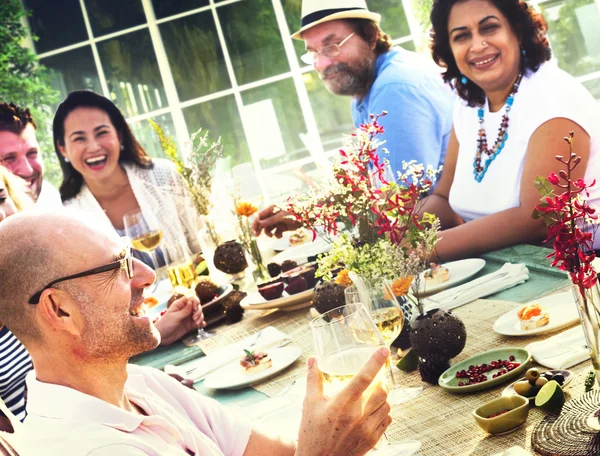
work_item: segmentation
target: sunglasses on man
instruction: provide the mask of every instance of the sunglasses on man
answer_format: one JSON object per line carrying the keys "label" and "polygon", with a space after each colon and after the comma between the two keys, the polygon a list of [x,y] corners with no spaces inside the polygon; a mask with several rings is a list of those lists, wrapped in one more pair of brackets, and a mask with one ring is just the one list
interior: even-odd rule
{"label": "sunglasses on man", "polygon": [[124,269],[126,272],[129,279],[132,279],[133,275],[133,257],[131,251],[131,249],[128,245],[125,250],[125,253],[123,258],[105,265],[91,269],[75,274],[56,279],[49,283],[33,295],[29,300],[29,304],[38,304],[42,293],[45,290],[60,282],[90,276],[117,269]]}

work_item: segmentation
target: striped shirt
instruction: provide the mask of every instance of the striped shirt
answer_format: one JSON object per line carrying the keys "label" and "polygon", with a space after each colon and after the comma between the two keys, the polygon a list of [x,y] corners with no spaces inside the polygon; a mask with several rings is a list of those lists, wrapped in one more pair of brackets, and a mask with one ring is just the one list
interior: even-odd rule
{"label": "striped shirt", "polygon": [[25,382],[26,374],[33,369],[32,361],[26,349],[14,335],[4,325],[0,330],[0,397],[4,402],[9,410],[22,422],[26,416],[25,405]]}

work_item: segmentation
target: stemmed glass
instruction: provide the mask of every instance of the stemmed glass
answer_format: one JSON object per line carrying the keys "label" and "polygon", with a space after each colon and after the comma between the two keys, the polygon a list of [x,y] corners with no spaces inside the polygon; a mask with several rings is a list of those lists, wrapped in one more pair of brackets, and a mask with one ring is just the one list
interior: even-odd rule
{"label": "stemmed glass", "polygon": [[[387,347],[391,349],[391,345],[400,334],[403,328],[405,319],[404,313],[388,281],[383,279],[368,284],[354,276],[355,284],[345,290],[345,300],[348,305],[362,303],[377,327]],[[398,385],[394,376],[391,363],[388,363],[389,374],[391,386],[388,398],[391,404],[396,405],[407,401],[412,398],[405,389]]]}
{"label": "stemmed glass", "polygon": [[[175,241],[164,246],[164,251],[168,274],[172,287],[175,292],[185,289],[185,295],[195,295],[194,287],[198,278],[197,274],[188,245],[186,241]],[[202,328],[199,328],[197,334],[188,342],[193,344],[209,338],[215,335],[206,331]]]}
{"label": "stemmed glass", "polygon": [[[325,394],[331,397],[345,387],[367,362],[376,349],[386,344],[380,332],[363,305],[359,303],[353,303],[329,311],[314,319],[310,324],[314,340],[315,352],[319,363],[319,367],[323,374]],[[408,441],[390,445],[385,433],[372,452],[377,456],[411,454],[421,446],[419,441]],[[385,383],[385,376],[383,368],[374,381]]]}
{"label": "stemmed glass", "polygon": [[143,216],[140,210],[130,212],[126,213],[123,217],[124,226],[126,235],[130,238],[132,247],[137,250],[148,254],[151,260],[154,271],[158,270],[158,261],[156,255],[156,250],[160,244],[163,236],[163,232],[161,228],[156,226],[152,226]]}

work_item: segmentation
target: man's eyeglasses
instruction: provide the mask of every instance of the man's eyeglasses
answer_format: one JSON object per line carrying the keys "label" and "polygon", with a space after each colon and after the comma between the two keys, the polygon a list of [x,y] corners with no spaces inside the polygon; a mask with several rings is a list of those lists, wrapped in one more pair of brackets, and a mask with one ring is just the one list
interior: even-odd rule
{"label": "man's eyeglasses", "polygon": [[38,304],[42,293],[45,290],[60,282],[98,274],[117,269],[125,269],[126,272],[129,279],[132,279],[133,275],[133,258],[131,252],[131,248],[127,245],[125,252],[124,258],[103,266],[98,267],[54,280],[33,295],[29,300],[29,304]]}
{"label": "man's eyeglasses", "polygon": [[325,46],[319,51],[309,51],[301,56],[301,60],[308,65],[313,65],[316,61],[319,55],[323,55],[329,58],[335,58],[341,54],[341,48],[351,37],[355,35],[355,32],[353,32],[344,39],[338,44],[332,44]]}

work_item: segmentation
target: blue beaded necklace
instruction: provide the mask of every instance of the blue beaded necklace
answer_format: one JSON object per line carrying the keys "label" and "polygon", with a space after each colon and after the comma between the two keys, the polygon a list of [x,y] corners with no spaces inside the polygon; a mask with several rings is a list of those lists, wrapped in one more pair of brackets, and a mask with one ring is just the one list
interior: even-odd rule
{"label": "blue beaded necklace", "polygon": [[[487,137],[484,124],[484,110],[482,106],[478,110],[478,118],[480,126],[478,134],[479,138],[477,141],[477,150],[473,164],[473,172],[474,178],[477,182],[481,182],[485,175],[489,167],[503,149],[509,137],[507,131],[509,123],[509,113],[514,102],[514,96],[518,91],[519,86],[522,79],[521,72],[514,83],[513,88],[506,101],[505,108],[505,112],[503,116],[499,130],[498,136],[492,149],[488,149],[487,144]],[[482,160],[484,154],[488,156],[482,167]]]}

